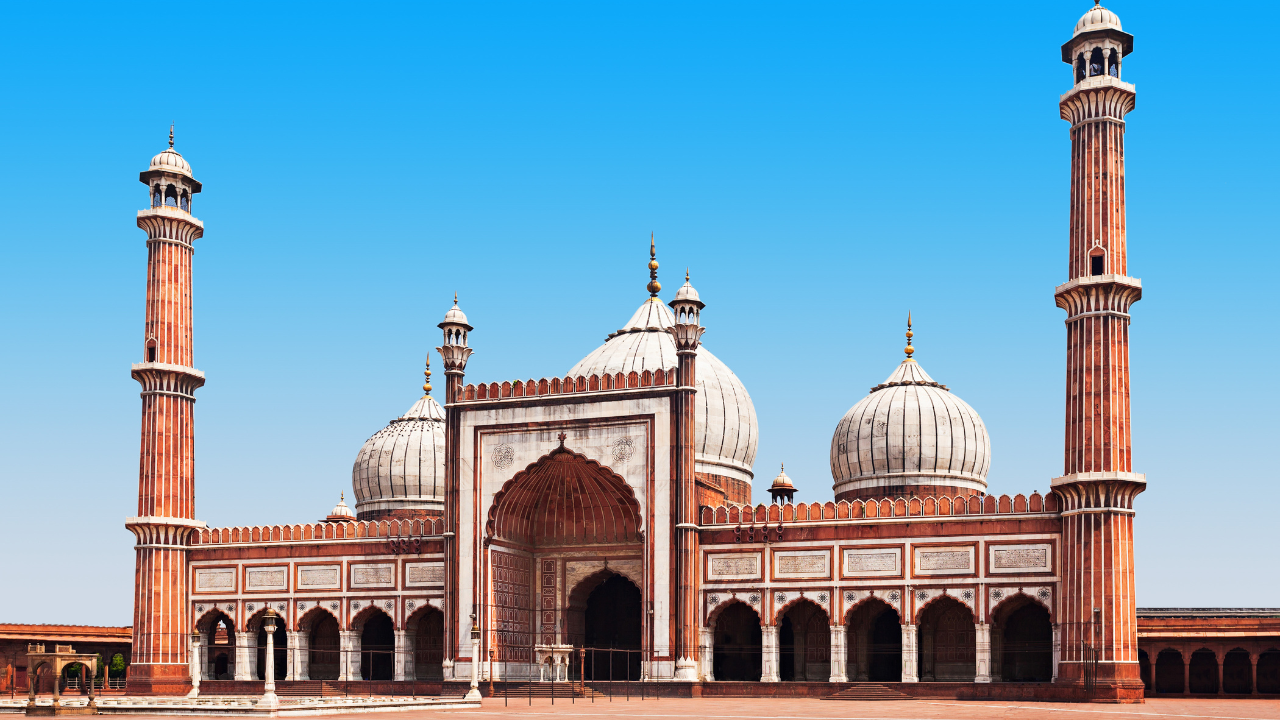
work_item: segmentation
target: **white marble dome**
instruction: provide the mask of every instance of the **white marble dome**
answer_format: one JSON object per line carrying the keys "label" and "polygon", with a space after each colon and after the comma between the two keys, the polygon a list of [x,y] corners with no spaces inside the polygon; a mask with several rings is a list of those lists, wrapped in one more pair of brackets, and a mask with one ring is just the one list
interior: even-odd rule
{"label": "white marble dome", "polygon": [[[698,348],[696,370],[697,374],[695,456],[695,472],[724,476],[750,483],[753,477],[752,468],[757,451],[758,425],[753,403],[743,384],[729,368],[703,345]],[[675,325],[673,310],[656,298],[651,298],[641,305],[626,326],[607,337],[606,342],[570,369],[569,377],[675,369],[678,365],[675,342],[667,329]]]}
{"label": "white marble dome", "polygon": [[1121,21],[1115,13],[1099,5],[1095,5],[1080,18],[1075,27],[1073,37],[1085,32],[1108,29],[1122,31]]}
{"label": "white marble dome", "polygon": [[189,177],[193,177],[192,169],[188,162],[176,151],[170,147],[153,157],[150,162],[149,171],[165,171],[183,175]]}
{"label": "white marble dome", "polygon": [[918,485],[963,488],[985,492],[990,459],[990,443],[984,424],[976,411],[942,385],[932,380],[916,361],[906,358],[886,380],[847,412],[836,428],[831,442],[830,463],[836,495],[851,493],[863,497],[898,494],[902,486]]}
{"label": "white marble dome", "polygon": [[362,518],[392,511],[443,511],[445,466],[445,410],[429,395],[424,395],[402,416],[368,439],[360,451],[353,466],[352,481],[357,502],[356,511]]}

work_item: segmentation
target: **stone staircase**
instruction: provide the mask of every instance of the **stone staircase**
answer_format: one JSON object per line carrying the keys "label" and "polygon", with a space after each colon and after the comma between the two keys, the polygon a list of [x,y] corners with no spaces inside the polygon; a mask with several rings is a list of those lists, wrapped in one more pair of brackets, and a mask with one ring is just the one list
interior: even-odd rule
{"label": "stone staircase", "polygon": [[872,683],[856,683],[832,695],[822,698],[826,700],[861,701],[878,701],[913,700],[913,697],[884,686]]}
{"label": "stone staircase", "polygon": [[571,694],[576,698],[584,698],[588,699],[608,696],[604,693],[576,681],[571,683],[559,682],[555,683],[543,682],[526,683],[518,685],[507,685],[505,689],[495,688],[494,697],[508,696],[512,698],[522,697],[551,698],[554,690],[554,697],[568,699]]}

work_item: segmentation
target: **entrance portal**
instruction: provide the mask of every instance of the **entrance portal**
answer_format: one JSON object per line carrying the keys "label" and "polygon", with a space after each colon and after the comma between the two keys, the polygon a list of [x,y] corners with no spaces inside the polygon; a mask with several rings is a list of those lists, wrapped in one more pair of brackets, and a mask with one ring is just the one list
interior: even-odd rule
{"label": "entrance portal", "polygon": [[827,614],[822,608],[807,600],[802,600],[785,612],[779,627],[779,676],[781,681],[827,681],[830,677],[830,632]]}
{"label": "entrance portal", "polygon": [[759,615],[749,606],[740,602],[733,602],[719,613],[714,627],[713,672],[714,680],[760,681],[762,674],[762,632]]}
{"label": "entrance portal", "polygon": [[993,630],[993,657],[998,649],[999,670],[998,678],[1008,682],[1049,682],[1052,678],[1052,625],[1048,610],[1024,596],[1018,596],[997,607],[995,626]]}
{"label": "entrance portal", "polygon": [[361,632],[361,646],[360,669],[362,680],[391,680],[394,675],[394,656],[395,644],[393,623],[389,617],[381,612],[374,612],[364,623]]}
{"label": "entrance portal", "polygon": [[610,573],[602,579],[600,575],[589,578],[579,585],[570,596],[570,613],[582,612],[582,642],[576,643],[586,651],[582,662],[582,670],[587,680],[640,680],[642,628],[641,593],[634,583],[620,574]]}

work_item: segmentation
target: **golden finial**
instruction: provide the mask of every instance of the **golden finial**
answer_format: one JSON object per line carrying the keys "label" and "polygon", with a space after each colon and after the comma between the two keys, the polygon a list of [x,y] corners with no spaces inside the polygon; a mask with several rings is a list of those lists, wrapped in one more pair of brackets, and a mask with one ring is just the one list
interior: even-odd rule
{"label": "golden finial", "polygon": [[686,283],[688,283],[690,279],[690,274],[688,266],[686,269]]}
{"label": "golden finial", "polygon": [[424,372],[425,380],[423,387],[424,393],[429,393],[432,389],[430,382],[431,371],[430,370],[430,353],[428,352],[426,360],[426,368]]}
{"label": "golden finial", "polygon": [[340,502],[344,502],[345,500],[345,494],[344,492],[340,492]]}
{"label": "golden finial", "polygon": [[647,286],[647,290],[650,292],[651,298],[656,298],[661,289],[661,285],[657,279],[657,272],[659,264],[656,260],[656,246],[653,232],[651,232],[651,245],[650,252],[651,258],[648,265],[650,272],[650,281]]}
{"label": "golden finial", "polygon": [[172,149],[174,145],[174,123],[171,122],[171,126],[169,136],[169,148]]}
{"label": "golden finial", "polygon": [[908,360],[911,360],[914,352],[914,349],[911,343],[913,336],[911,314],[909,310],[908,321],[908,327],[905,335],[907,339],[907,344],[904,351]]}
{"label": "golden finial", "polygon": [[454,297],[454,305],[456,306],[458,302],[458,295],[456,291],[455,290]]}

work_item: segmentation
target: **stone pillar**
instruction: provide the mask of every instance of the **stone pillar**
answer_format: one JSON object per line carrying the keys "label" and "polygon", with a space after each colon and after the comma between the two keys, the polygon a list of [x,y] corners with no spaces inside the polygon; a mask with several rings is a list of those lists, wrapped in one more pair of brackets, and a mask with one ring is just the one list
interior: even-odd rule
{"label": "stone pillar", "polygon": [[[1052,626],[1052,649],[1051,653],[1052,671],[1052,681],[1057,682],[1059,664],[1061,652],[1061,625],[1055,622]],[[1153,667],[1153,676],[1154,674],[1154,664]],[[1153,680],[1153,688],[1154,686],[1154,678]]]}
{"label": "stone pillar", "polygon": [[[198,697],[200,684],[204,674],[203,669],[208,664],[204,662],[203,639],[199,632],[193,632],[191,636],[190,659],[190,671],[192,683],[192,689],[188,692],[187,697],[192,698]],[[106,689],[105,674],[104,671],[104,693]],[[90,678],[90,688],[92,688],[92,678]]]}
{"label": "stone pillar", "polygon": [[699,655],[701,667],[700,674],[701,681],[714,681],[714,629],[704,627],[700,629],[700,655]]}
{"label": "stone pillar", "polygon": [[1183,694],[1190,694],[1189,671],[1191,655],[1184,651],[1182,655],[1184,671],[1184,681]]}
{"label": "stone pillar", "polygon": [[846,633],[843,625],[831,625],[830,630],[830,673],[829,682],[839,683],[848,682],[846,666],[847,660]]}
{"label": "stone pillar", "polygon": [[[1256,696],[1259,694],[1257,679],[1257,666],[1260,655],[1260,653],[1250,653],[1251,671],[1251,695]],[[1153,667],[1153,677],[1154,675],[1154,664]],[[1153,688],[1154,686],[1154,678],[1153,680]]]}
{"label": "stone pillar", "polygon": [[339,632],[340,638],[341,659],[340,668],[340,679],[348,681],[361,679],[360,635],[358,631],[347,630]]}
{"label": "stone pillar", "polygon": [[902,665],[901,682],[918,682],[918,626],[914,624],[902,624],[902,650],[901,655]]}
{"label": "stone pillar", "polygon": [[293,681],[297,680],[297,637],[300,633],[293,631],[286,631],[286,681]]}
{"label": "stone pillar", "polygon": [[266,645],[264,655],[264,666],[263,670],[264,684],[264,693],[257,707],[270,708],[278,707],[278,698],[276,694],[274,648],[275,625],[269,623],[266,627]]}
{"label": "stone pillar", "polygon": [[990,683],[992,679],[990,669],[991,652],[990,631],[990,625],[978,622],[975,626],[975,637],[976,641],[975,654],[975,683]]}
{"label": "stone pillar", "polygon": [[[252,643],[256,638],[256,633],[253,637],[248,630],[235,633],[235,664],[234,679],[238,681],[247,681],[256,679],[250,659]],[[256,657],[256,652],[252,652],[252,654]]]}
{"label": "stone pillar", "polygon": [[774,625],[767,625],[762,628],[762,682],[779,682],[779,663],[778,627]]}
{"label": "stone pillar", "polygon": [[405,658],[407,643],[407,632],[403,630],[395,630],[394,637],[395,649],[393,663],[394,667],[393,674],[394,681],[402,681],[406,680],[405,667]]}
{"label": "stone pillar", "polygon": [[305,631],[299,631],[290,639],[291,645],[291,650],[294,666],[294,680],[304,681],[309,680],[309,634]]}
{"label": "stone pillar", "polygon": [[1223,681],[1224,677],[1223,669],[1225,658],[1225,649],[1221,654],[1221,658],[1217,657],[1219,653],[1215,649],[1215,659],[1217,662],[1217,674],[1218,678],[1217,687],[1217,695],[1224,695]]}

